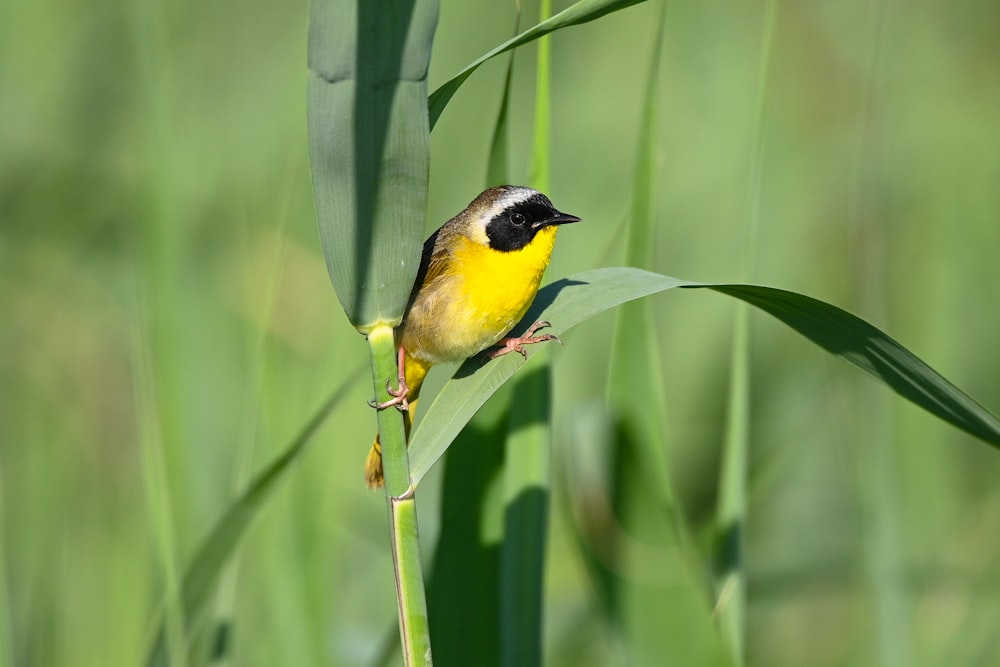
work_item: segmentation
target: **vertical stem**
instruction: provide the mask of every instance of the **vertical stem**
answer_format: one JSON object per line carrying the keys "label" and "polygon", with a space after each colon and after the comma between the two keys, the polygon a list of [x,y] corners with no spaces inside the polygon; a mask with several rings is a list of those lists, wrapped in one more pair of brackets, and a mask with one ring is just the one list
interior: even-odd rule
{"label": "vertical stem", "polygon": [[[427,608],[420,550],[415,501],[410,485],[410,475],[402,413],[394,409],[386,409],[378,412],[378,420],[381,444],[400,629],[404,664],[408,667],[424,667],[432,664]],[[397,375],[395,346],[393,328],[387,325],[378,325],[368,335],[373,380],[377,401],[387,401],[386,380],[395,385]]]}
{"label": "vertical stem", "polygon": [[[9,667],[14,664],[13,631],[11,625],[12,614],[9,608],[10,599],[6,584],[6,574],[0,574],[0,667]],[[0,573],[8,572],[5,556],[7,552],[4,515],[3,497],[4,499],[3,476],[0,473]]]}
{"label": "vertical stem", "polygon": [[[905,564],[899,548],[903,511],[900,499],[900,482],[897,472],[897,448],[888,395],[869,383],[857,382],[857,423],[865,428],[852,439],[859,443],[856,452],[862,510],[863,550],[861,557],[868,583],[866,592],[873,612],[871,661],[890,667],[912,664],[907,589],[904,578]],[[851,231],[856,248],[855,289],[859,309],[885,324],[888,320],[889,288],[885,220],[886,205],[884,191],[888,170],[885,154],[884,121],[887,37],[886,33],[888,2],[880,0],[870,7],[866,60],[865,113],[858,154],[857,181],[851,218]]]}
{"label": "vertical stem", "polygon": [[388,500],[391,541],[404,664],[408,667],[431,666],[432,662],[426,599],[419,543],[415,500],[412,495],[404,498],[390,496]]}
{"label": "vertical stem", "polygon": [[[549,73],[550,53],[549,36],[544,36],[538,40],[538,50],[536,70],[536,89],[533,144],[532,160],[529,179],[532,187],[543,192],[549,192],[550,154],[550,81]],[[551,14],[551,0],[541,0],[539,10],[539,22],[546,20]]]}
{"label": "vertical stem", "polygon": [[738,304],[734,325],[725,439],[723,447],[717,523],[719,534],[718,550],[717,613],[720,630],[728,645],[735,665],[744,665],[746,609],[746,581],[744,557],[745,524],[746,520],[750,405],[749,388],[749,312],[746,304]]}
{"label": "vertical stem", "polygon": [[[717,522],[721,532],[718,556],[721,572],[717,608],[720,628],[730,647],[735,664],[745,664],[746,592],[746,569],[744,559],[744,538],[747,510],[747,483],[750,439],[749,432],[749,418],[751,407],[749,378],[750,340],[748,305],[740,304],[737,309],[734,325],[732,362],[727,412],[727,431],[724,445]],[[744,274],[750,280],[754,272],[759,225],[763,175],[768,83],[778,4],[778,0],[767,0],[764,13],[761,49],[758,71],[757,97],[754,112],[754,133],[751,147],[747,197],[748,227]]]}
{"label": "vertical stem", "polygon": [[137,325],[132,329],[131,346],[136,411],[140,432],[140,451],[142,455],[143,486],[153,542],[163,570],[165,597],[163,633],[165,638],[166,658],[163,663],[172,667],[185,667],[188,663],[188,646],[179,571],[176,556],[176,541],[173,530],[173,517],[163,449],[162,426],[156,400],[150,360],[147,352],[149,347],[142,323],[147,320],[140,306],[136,306]]}
{"label": "vertical stem", "polygon": [[[542,599],[550,475],[548,429],[550,386],[550,354],[543,354],[535,363],[535,370],[519,379],[515,393],[525,403],[524,410],[512,410],[504,456],[504,490],[505,520],[500,566],[500,610],[501,646],[500,664],[504,666],[533,667],[542,664]],[[529,180],[532,187],[544,192],[549,192],[550,154],[550,45],[548,36],[538,39],[533,146]],[[551,0],[540,0],[539,23],[551,16]]]}

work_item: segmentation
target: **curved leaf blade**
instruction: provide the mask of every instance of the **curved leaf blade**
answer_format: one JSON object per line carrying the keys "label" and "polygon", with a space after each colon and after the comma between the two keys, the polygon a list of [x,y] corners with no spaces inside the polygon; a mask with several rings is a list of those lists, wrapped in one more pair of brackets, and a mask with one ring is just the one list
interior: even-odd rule
{"label": "curved leaf blade", "polygon": [[[753,285],[696,283],[634,268],[620,267],[591,270],[553,283],[540,290],[532,307],[515,331],[539,319],[552,321],[552,332],[560,334],[592,316],[622,303],[677,287],[706,288],[741,299],[769,313],[829,352],[843,358],[881,380],[897,393],[947,422],[1000,449],[1000,420],[889,336],[865,321],[835,306],[801,294],[774,288]],[[484,365],[478,356],[467,360],[439,393],[414,434],[410,445],[411,487],[415,487],[469,420],[485,402],[525,361],[515,355],[508,355]],[[528,349],[528,356],[538,353],[536,349]]]}
{"label": "curved leaf blade", "polygon": [[495,56],[528,43],[562,28],[578,25],[592,21],[611,13],[645,1],[646,0],[581,0],[556,15],[537,24],[498,46],[471,63],[458,74],[435,90],[428,99],[430,125],[432,129],[450,100],[460,87],[478,67]]}
{"label": "curved leaf blade", "polygon": [[841,357],[882,381],[898,394],[947,422],[1000,449],[1000,420],[969,396],[888,335],[862,319],[828,303],[800,294],[775,288],[734,284],[730,285],[704,285],[716,291],[736,297],[769,313],[832,354]]}
{"label": "curved leaf blade", "polygon": [[[478,354],[464,363],[437,396],[415,431],[410,443],[411,485],[415,486],[426,473],[468,421],[485,402],[525,362],[518,355],[507,355],[484,364]],[[555,282],[540,290],[531,308],[516,331],[542,318],[552,323],[551,333],[561,334],[583,321],[621,303],[689,283],[670,277],[634,268],[620,267],[587,271]],[[529,357],[538,352],[538,346],[528,346]]]}

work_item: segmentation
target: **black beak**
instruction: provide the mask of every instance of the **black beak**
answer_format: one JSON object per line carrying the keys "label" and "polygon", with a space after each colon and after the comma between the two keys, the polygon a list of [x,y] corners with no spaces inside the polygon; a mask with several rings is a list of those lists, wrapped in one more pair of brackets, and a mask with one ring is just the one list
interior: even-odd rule
{"label": "black beak", "polygon": [[570,214],[561,213],[557,211],[552,216],[541,221],[535,222],[532,226],[536,229],[548,226],[572,223],[581,221],[581,218]]}

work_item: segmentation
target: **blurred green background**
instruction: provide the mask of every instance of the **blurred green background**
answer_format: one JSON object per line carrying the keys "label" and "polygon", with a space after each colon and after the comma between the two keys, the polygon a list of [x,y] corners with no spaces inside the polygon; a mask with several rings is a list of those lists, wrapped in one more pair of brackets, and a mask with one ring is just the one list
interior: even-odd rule
{"label": "blurred green background", "polygon": [[[362,463],[375,428],[368,378],[350,374],[366,362],[367,347],[342,316],[325,272],[313,214],[305,129],[306,4],[71,0],[55,5],[8,0],[0,12],[0,666],[133,665],[141,662],[165,588],[246,479],[279,452],[334,388],[350,380],[352,389],[241,547],[238,567],[223,583],[218,613],[233,613],[232,665],[367,665],[396,631],[384,501],[361,484]],[[667,6],[662,67],[656,271],[716,282],[746,280],[752,144],[760,137],[763,159],[755,282],[793,289],[838,304],[874,322],[994,411],[1000,410],[1000,5],[991,2],[781,2],[761,124],[755,124],[764,4],[676,1]],[[758,665],[979,665],[1000,662],[1000,454],[928,416],[761,315],[753,318],[747,662]],[[642,100],[659,14],[653,2],[553,36],[552,200],[586,221],[561,233],[548,278],[620,263]],[[717,294],[673,292],[652,301],[660,335],[674,480],[695,533],[706,534],[714,512],[734,305]],[[602,621],[573,536],[570,488],[554,495],[546,596],[546,664],[634,665]],[[429,230],[457,212],[481,190],[504,71],[501,58],[473,76],[444,113],[433,135]],[[613,316],[608,313],[572,331],[554,353],[555,461],[573,461],[573,427],[604,401]],[[442,1],[430,87],[510,35],[514,10],[509,3]],[[535,47],[516,52],[511,156],[517,182],[528,180]],[[437,474],[421,485],[421,528],[428,553],[438,529]],[[888,658],[875,640],[876,626],[894,640]],[[427,392],[448,376],[437,369]]]}

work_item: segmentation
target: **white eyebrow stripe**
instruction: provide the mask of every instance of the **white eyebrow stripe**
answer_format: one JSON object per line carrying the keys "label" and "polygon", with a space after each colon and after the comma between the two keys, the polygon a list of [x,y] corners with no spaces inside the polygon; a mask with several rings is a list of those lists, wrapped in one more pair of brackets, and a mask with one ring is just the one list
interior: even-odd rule
{"label": "white eyebrow stripe", "polygon": [[509,208],[517,204],[522,203],[528,200],[532,197],[540,194],[538,191],[524,187],[519,187],[506,193],[495,201],[494,205],[489,210],[487,214],[490,219],[502,213]]}

